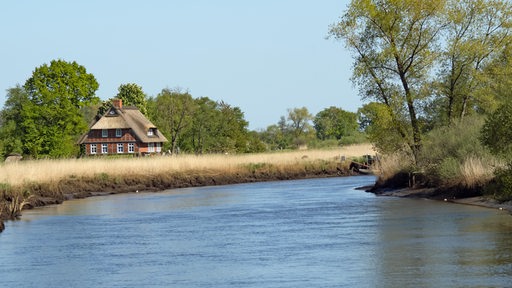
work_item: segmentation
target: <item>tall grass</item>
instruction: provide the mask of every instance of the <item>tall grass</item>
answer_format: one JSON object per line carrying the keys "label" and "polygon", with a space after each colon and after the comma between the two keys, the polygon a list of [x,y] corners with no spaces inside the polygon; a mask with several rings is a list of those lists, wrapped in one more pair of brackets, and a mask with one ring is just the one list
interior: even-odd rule
{"label": "tall grass", "polygon": [[372,146],[368,144],[361,144],[335,149],[299,151],[254,154],[220,155],[192,155],[162,156],[135,158],[89,158],[79,159],[22,161],[14,163],[8,163],[0,165],[0,182],[13,186],[21,185],[25,183],[49,183],[72,177],[93,177],[104,174],[113,177],[128,177],[132,175],[148,175],[178,172],[199,171],[206,173],[213,171],[225,173],[235,173],[244,165],[252,163],[265,163],[277,166],[292,166],[296,164],[300,165],[306,161],[325,160],[334,160],[344,156],[348,158],[360,156],[366,154],[373,154]]}
{"label": "tall grass", "polygon": [[453,123],[451,126],[435,129],[425,136],[425,143],[420,161],[421,166],[432,184],[437,186],[448,187],[454,186],[470,188],[481,187],[490,181],[493,177],[494,168],[504,165],[491,154],[487,148],[482,145],[479,139],[484,120],[481,116],[466,117],[463,122]]}
{"label": "tall grass", "polygon": [[380,156],[379,160],[376,166],[373,167],[375,175],[378,175],[381,181],[386,181],[394,177],[398,174],[405,171],[408,172],[412,171],[413,161],[412,157],[406,153],[402,151],[397,151],[397,152]]}
{"label": "tall grass", "polygon": [[480,117],[467,117],[464,122],[454,123],[450,126],[441,127],[433,130],[425,135],[421,154],[415,164],[412,157],[406,153],[402,152],[382,156],[379,169],[379,181],[383,183],[392,183],[398,180],[402,183],[408,183],[407,179],[412,175],[420,175],[415,180],[421,179],[421,183],[414,183],[424,186],[443,188],[470,189],[479,189],[488,184],[494,177],[494,172],[496,168],[504,167],[504,163],[495,157],[480,143],[479,138],[484,119]]}

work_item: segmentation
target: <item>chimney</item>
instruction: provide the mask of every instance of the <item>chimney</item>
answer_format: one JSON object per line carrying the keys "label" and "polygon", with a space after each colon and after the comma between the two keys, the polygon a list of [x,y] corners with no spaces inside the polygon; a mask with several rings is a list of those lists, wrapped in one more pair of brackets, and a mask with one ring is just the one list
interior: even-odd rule
{"label": "chimney", "polygon": [[118,109],[122,109],[122,99],[113,99],[112,102],[113,106]]}

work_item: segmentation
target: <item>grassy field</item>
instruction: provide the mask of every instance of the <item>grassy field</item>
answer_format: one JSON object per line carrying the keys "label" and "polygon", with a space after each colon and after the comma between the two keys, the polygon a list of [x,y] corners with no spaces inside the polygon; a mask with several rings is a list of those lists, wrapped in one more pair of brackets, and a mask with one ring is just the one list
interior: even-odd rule
{"label": "grassy field", "polygon": [[249,164],[268,164],[287,167],[317,160],[339,160],[341,156],[349,157],[359,157],[366,154],[375,154],[370,144],[362,144],[335,149],[298,151],[252,154],[228,155],[196,155],[163,156],[136,158],[96,158],[53,160],[24,161],[13,163],[7,163],[0,166],[0,183],[8,184],[14,186],[29,182],[35,182],[40,183],[56,181],[69,177],[91,177],[101,174],[106,174],[113,176],[149,175],[175,172],[196,171],[200,170],[209,171],[222,171],[226,173],[232,173]]}

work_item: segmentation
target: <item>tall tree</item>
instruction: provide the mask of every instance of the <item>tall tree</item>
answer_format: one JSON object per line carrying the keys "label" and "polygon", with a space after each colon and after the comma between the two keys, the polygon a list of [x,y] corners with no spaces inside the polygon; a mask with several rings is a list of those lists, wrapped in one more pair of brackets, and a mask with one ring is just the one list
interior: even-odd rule
{"label": "tall tree", "polygon": [[3,110],[0,113],[0,138],[3,144],[1,153],[4,157],[11,153],[16,153],[23,154],[23,136],[24,134],[22,128],[22,110],[29,100],[28,95],[23,87],[19,85],[15,87],[7,90],[7,95]]}
{"label": "tall tree", "polygon": [[303,136],[312,132],[312,127],[310,123],[313,119],[313,116],[311,115],[306,107],[301,107],[303,108],[298,108],[288,109],[288,114],[287,119],[289,123],[288,125],[291,132],[296,138]]}
{"label": "tall tree", "polygon": [[372,99],[387,106],[393,123],[406,114],[411,129],[401,130],[400,126],[396,127],[413,153],[416,159],[421,148],[422,135],[420,122],[418,118],[419,109],[419,101],[427,95],[421,93],[437,56],[437,48],[436,43],[442,28],[439,24],[441,13],[446,5],[444,0],[423,1],[409,0],[386,0],[382,1],[368,0],[353,0],[340,22],[330,27],[330,34],[336,38],[345,40],[346,46],[355,52],[355,61],[353,79],[358,85],[364,98]]}
{"label": "tall tree", "polygon": [[171,89],[165,88],[155,98],[150,100],[152,108],[151,117],[159,128],[170,140],[171,145],[170,149],[172,153],[178,153],[179,144],[187,130],[187,129],[191,129],[194,111],[196,107],[194,100],[188,91],[181,91],[181,89]]}
{"label": "tall tree", "polygon": [[80,112],[80,108],[100,100],[95,94],[99,86],[94,76],[86,71],[84,67],[75,62],[68,62],[61,60],[53,60],[49,65],[45,64],[35,69],[31,77],[26,81],[24,88],[28,94],[28,101],[24,104],[21,114],[22,121],[20,125],[23,132],[23,147],[24,153],[37,157],[47,156],[54,157],[65,157],[70,156],[77,152],[77,148],[74,142],[88,127]]}
{"label": "tall tree", "polygon": [[358,111],[358,116],[360,125],[360,129],[364,130],[368,137],[371,143],[378,147],[381,153],[392,153],[402,149],[404,145],[402,131],[407,131],[408,123],[405,119],[401,121],[395,117],[392,116],[393,114],[388,106],[382,103],[375,102],[371,102],[362,106]]}
{"label": "tall tree", "polygon": [[248,123],[244,118],[244,114],[239,107],[234,107],[222,101],[217,103],[217,109],[219,112],[218,117],[219,115],[217,130],[215,133],[218,139],[217,145],[220,144],[221,152],[250,152],[248,146],[249,139],[248,138],[248,131],[247,129]]}
{"label": "tall tree", "polygon": [[146,94],[143,92],[142,87],[134,83],[129,83],[127,84],[121,84],[118,88],[118,93],[116,96],[116,98],[123,100],[124,105],[129,105],[136,106],[143,115],[148,115]]}
{"label": "tall tree", "polygon": [[317,113],[313,121],[315,130],[316,130],[317,138],[321,140],[334,139],[339,140],[343,137],[348,136],[355,134],[358,130],[357,115],[356,113],[349,112],[337,107],[332,106]]}
{"label": "tall tree", "polygon": [[491,111],[498,105],[489,84],[496,80],[496,73],[503,74],[503,69],[496,70],[499,66],[494,67],[494,73],[490,73],[489,67],[496,59],[507,60],[502,58],[509,48],[511,41],[510,29],[512,22],[512,6],[508,1],[461,0],[451,0],[446,10],[446,29],[444,41],[447,45],[441,59],[441,69],[438,82],[439,92],[445,102],[444,108],[441,112],[445,111],[448,124],[457,119],[462,119],[475,110],[486,111]]}
{"label": "tall tree", "polygon": [[207,97],[200,97],[195,100],[196,107],[194,111],[192,126],[187,136],[188,140],[187,143],[191,150],[196,154],[202,154],[210,152],[211,143],[214,141],[214,137],[211,132],[215,130],[215,122],[217,118],[217,103]]}

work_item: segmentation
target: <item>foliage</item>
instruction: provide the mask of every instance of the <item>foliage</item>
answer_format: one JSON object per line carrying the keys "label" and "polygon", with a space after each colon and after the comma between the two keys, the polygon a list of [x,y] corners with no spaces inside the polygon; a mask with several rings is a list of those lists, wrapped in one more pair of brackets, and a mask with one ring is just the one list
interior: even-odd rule
{"label": "foliage", "polygon": [[155,98],[151,98],[148,102],[148,106],[150,107],[150,117],[159,128],[170,141],[170,148],[171,153],[178,153],[180,146],[183,146],[183,136],[187,130],[191,129],[194,113],[196,106],[193,98],[187,91],[183,92],[179,88],[175,89],[171,89],[165,88]]}
{"label": "foliage", "polygon": [[288,128],[290,132],[294,137],[295,139],[299,139],[303,137],[306,137],[311,134],[312,128],[310,123],[313,118],[306,107],[301,107],[303,108],[298,108],[288,109],[288,114],[287,118],[288,122]]}
{"label": "foliage", "polygon": [[343,137],[338,143],[340,145],[351,145],[364,143],[368,143],[368,137],[366,133],[360,131],[356,131],[354,134],[347,136]]}
{"label": "foliage", "polygon": [[458,180],[463,177],[463,167],[469,159],[481,159],[482,165],[489,166],[487,171],[492,171],[490,164],[494,162],[494,158],[484,146],[478,141],[481,129],[484,122],[483,117],[479,116],[468,117],[465,121],[455,123],[450,126],[444,126],[433,130],[426,135],[424,144],[424,148],[420,157],[419,162],[424,169],[431,182],[437,185],[447,185],[455,183],[468,182],[476,182],[472,179]]}
{"label": "foliage", "polygon": [[358,132],[357,114],[355,113],[349,112],[337,107],[332,106],[317,113],[313,121],[316,132],[317,138],[321,140],[334,139],[340,140],[344,137],[352,136]]}
{"label": "foliage", "polygon": [[114,97],[123,100],[123,105],[127,105],[136,106],[143,115],[148,115],[146,95],[145,94],[140,86],[134,83],[129,83],[127,84],[123,84],[118,87],[118,94]]}
{"label": "foliage", "polygon": [[456,1],[448,1],[445,13],[445,26],[443,38],[446,42],[439,60],[441,69],[435,82],[436,92],[444,104],[437,113],[443,114],[448,124],[456,119],[461,119],[476,112],[488,112],[494,110],[498,98],[491,84],[500,78],[504,79],[511,78],[504,75],[510,76],[510,68],[502,65],[509,61],[506,56],[509,52],[511,20],[512,12],[510,3],[505,1],[489,1],[460,0]]}
{"label": "foliage", "polygon": [[435,43],[441,28],[436,23],[443,8],[440,0],[425,2],[420,2],[411,0],[397,1],[353,1],[339,23],[331,27],[331,34],[337,38],[344,39],[348,47],[356,52],[353,79],[359,85],[361,94],[366,98],[375,100],[388,106],[391,123],[406,115],[409,120],[409,129],[399,132],[416,157],[421,147],[421,128],[418,119],[418,102],[423,97],[418,88],[422,86],[426,81],[425,77],[433,66],[436,55]]}
{"label": "foliage", "polygon": [[486,119],[481,132],[481,137],[482,143],[488,147],[494,154],[503,155],[512,160],[512,130],[509,128],[512,127],[512,102],[509,101],[505,103]]}
{"label": "foliage", "polygon": [[506,167],[496,169],[495,173],[495,177],[491,183],[485,187],[485,194],[491,196],[495,199],[502,202],[508,201],[512,201],[512,167],[510,164]]}
{"label": "foliage", "polygon": [[18,85],[15,87],[7,90],[7,98],[3,109],[0,113],[0,153],[2,158],[6,158],[9,154],[14,153],[23,154],[22,129],[21,125],[23,121],[22,116],[22,112],[23,108],[28,101],[28,95],[22,86]]}
{"label": "foliage", "polygon": [[259,152],[263,151],[264,147],[260,140],[247,130],[248,122],[244,119],[244,115],[240,108],[232,106],[224,102],[215,102],[207,97],[193,98],[189,92],[177,89],[164,89],[154,98],[148,100],[149,116],[170,141],[168,149],[173,153],[186,152],[198,154],[213,153],[236,153]]}
{"label": "foliage", "polygon": [[269,149],[272,150],[293,149],[301,146],[306,145],[315,139],[315,134],[313,126],[311,124],[313,117],[306,107],[289,109],[288,110],[288,116],[281,116],[277,124],[268,126],[266,130],[259,133],[261,140],[266,143]]}
{"label": "foliage", "polygon": [[68,62],[61,60],[53,60],[49,65],[45,64],[35,69],[32,75],[26,82],[23,87],[18,86],[8,90],[6,104],[2,114],[2,127],[1,131],[4,141],[4,153],[21,152],[34,158],[49,157],[67,157],[77,154],[78,147],[74,144],[78,137],[87,129],[87,125],[80,111],[84,107],[100,100],[94,95],[99,86],[93,75],[88,73],[84,67],[74,62]]}
{"label": "foliage", "polygon": [[287,149],[290,145],[291,141],[288,134],[285,126],[282,126],[275,124],[267,127],[266,130],[258,132],[258,136],[261,140],[261,141],[267,145],[267,150],[273,151],[276,150],[280,150]]}
{"label": "foliage", "polygon": [[338,39],[342,39],[354,54],[353,81],[358,85],[363,98],[370,99],[387,107],[386,117],[385,130],[393,133],[393,137],[384,138],[378,137],[381,150],[388,150],[389,146],[401,146],[388,142],[398,140],[409,147],[417,161],[423,145],[423,135],[428,128],[452,123],[457,119],[464,120],[465,116],[492,111],[503,90],[503,86],[492,84],[497,79],[510,79],[510,66],[502,63],[509,63],[509,47],[512,42],[511,31],[511,19],[512,11],[510,2],[501,0],[477,1],[466,0],[462,1],[448,0],[422,1],[408,0],[394,1],[390,0],[380,1],[365,0],[363,1],[352,1],[340,22],[331,26],[330,35]]}
{"label": "foliage", "polygon": [[370,142],[374,144],[379,153],[388,154],[396,153],[404,148],[403,140],[404,136],[402,133],[406,130],[406,126],[405,121],[399,121],[388,106],[384,104],[375,102],[366,104],[358,110],[360,126],[360,128],[364,130]]}

